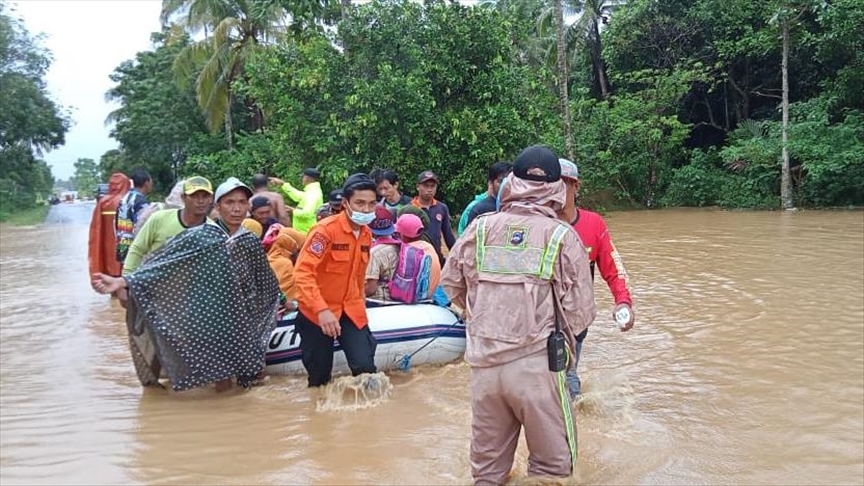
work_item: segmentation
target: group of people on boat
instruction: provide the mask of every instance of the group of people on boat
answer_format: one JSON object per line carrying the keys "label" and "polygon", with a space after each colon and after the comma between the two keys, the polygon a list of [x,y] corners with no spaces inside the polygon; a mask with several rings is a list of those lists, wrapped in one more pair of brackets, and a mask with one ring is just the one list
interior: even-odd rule
{"label": "group of people on boat", "polygon": [[141,384],[155,385],[166,376],[176,391],[215,383],[217,390],[252,385],[264,377],[266,344],[280,314],[297,310],[294,322],[310,387],[326,385],[332,378],[334,340],[338,339],[352,374],[375,373],[376,340],[369,327],[367,306],[396,301],[407,304],[427,301],[452,308],[466,319],[466,361],[471,368],[472,424],[471,468],[476,482],[501,484],[509,474],[520,429],[524,427],[530,450],[529,475],[570,476],[576,457],[575,431],[569,404],[582,391],[576,368],[587,329],[595,317],[593,279],[595,264],[614,295],[616,313],[626,308],[627,319],[619,323],[623,332],[632,328],[635,319],[625,271],[602,216],[575,206],[580,186],[577,166],[539,145],[525,148],[513,162],[495,162],[488,169],[486,189],[462,212],[457,231],[453,230],[449,206],[435,198],[441,180],[431,169],[417,176],[415,197],[405,196],[395,169],[352,174],[324,200],[317,168],[303,170],[300,189],[279,178],[256,174],[249,186],[232,176],[215,188],[208,179],[195,175],[177,183],[164,204],[147,204],[151,181],[146,171],[112,175],[108,197],[100,199],[91,222],[90,259],[91,286],[99,293],[115,294],[127,310],[130,349]]}

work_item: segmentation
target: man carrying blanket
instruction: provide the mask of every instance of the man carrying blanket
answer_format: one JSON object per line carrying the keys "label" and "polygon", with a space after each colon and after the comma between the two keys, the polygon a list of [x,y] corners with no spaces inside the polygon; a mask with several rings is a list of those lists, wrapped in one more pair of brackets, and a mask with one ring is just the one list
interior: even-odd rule
{"label": "man carrying blanket", "polygon": [[94,275],[93,286],[103,294],[125,287],[130,289],[130,305],[126,317],[131,337],[149,335],[152,347],[132,356],[142,385],[158,384],[159,369],[151,366],[158,361],[170,380],[173,389],[177,392],[217,382],[223,390],[233,377],[240,386],[248,387],[264,369],[266,345],[274,326],[279,294],[278,283],[269,265],[259,239],[239,226],[237,214],[245,214],[251,189],[232,178],[217,189],[216,196],[220,219],[214,224],[207,224],[188,229],[170,240],[167,244],[147,257],[139,268],[129,275],[117,278],[101,274]]}

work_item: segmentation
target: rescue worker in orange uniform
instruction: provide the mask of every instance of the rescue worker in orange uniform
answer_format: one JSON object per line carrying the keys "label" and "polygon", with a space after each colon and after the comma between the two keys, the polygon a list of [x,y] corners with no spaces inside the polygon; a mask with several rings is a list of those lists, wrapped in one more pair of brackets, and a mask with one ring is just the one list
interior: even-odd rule
{"label": "rescue worker in orange uniform", "polygon": [[368,225],[374,218],[377,195],[375,182],[365,174],[354,174],[347,179],[343,187],[343,212],[323,219],[311,229],[299,254],[294,273],[299,311],[294,325],[301,337],[302,362],[308,373],[308,386],[313,387],[324,385],[331,381],[334,350],[334,339],[338,338],[353,376],[377,372],[374,360],[376,342],[369,329],[365,303],[364,284],[372,238]]}
{"label": "rescue worker in orange uniform", "polygon": [[130,190],[130,179],[122,173],[113,173],[109,181],[108,194],[100,198],[95,206],[90,223],[88,249],[89,275],[100,273],[112,276],[120,276],[122,272],[122,263],[117,261],[116,250],[117,239],[116,241],[114,222],[118,205],[123,196]]}

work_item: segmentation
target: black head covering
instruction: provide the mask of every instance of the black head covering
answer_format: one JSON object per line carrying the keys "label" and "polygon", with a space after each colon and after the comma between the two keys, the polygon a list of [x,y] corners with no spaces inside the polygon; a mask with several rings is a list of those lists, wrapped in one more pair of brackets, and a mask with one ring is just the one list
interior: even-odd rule
{"label": "black head covering", "polygon": [[547,147],[540,145],[534,145],[523,150],[516,158],[513,165],[513,176],[526,180],[545,182],[554,182],[560,180],[561,174],[561,170],[557,155]]}
{"label": "black head covering", "polygon": [[335,205],[341,204],[343,197],[342,190],[337,189],[337,190],[330,191],[328,199],[328,203]]}
{"label": "black head covering", "polygon": [[345,197],[350,189],[361,185],[375,192],[377,186],[371,178],[366,173],[355,173],[348,177],[344,183],[342,191],[343,197]]}
{"label": "black head covering", "polygon": [[253,211],[262,207],[269,206],[271,205],[269,199],[263,196],[256,196],[251,201],[251,209]]}

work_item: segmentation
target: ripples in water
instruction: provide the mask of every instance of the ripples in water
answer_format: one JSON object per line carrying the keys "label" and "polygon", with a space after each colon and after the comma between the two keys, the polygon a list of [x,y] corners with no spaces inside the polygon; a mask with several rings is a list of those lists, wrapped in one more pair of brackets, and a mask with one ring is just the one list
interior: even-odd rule
{"label": "ripples in water", "polygon": [[[589,331],[580,366],[585,394],[577,405],[580,452],[575,484],[819,484],[864,483],[864,212],[765,213],[675,210],[611,214],[607,219],[630,274],[636,306],[636,329],[621,334],[611,321],[612,302],[602,280],[595,283],[599,317]],[[471,481],[468,457],[471,418],[467,366],[461,363],[391,375],[392,397],[374,407],[354,411],[318,412],[321,393],[307,389],[303,378],[273,377],[266,386],[220,394],[205,389],[182,393],[140,387],[129,359],[122,308],[90,290],[86,273],[86,226],[67,223],[89,218],[90,205],[51,217],[62,224],[0,231],[0,483],[118,483],[465,484]],[[517,483],[523,482],[528,450],[521,441],[513,474]]]}

